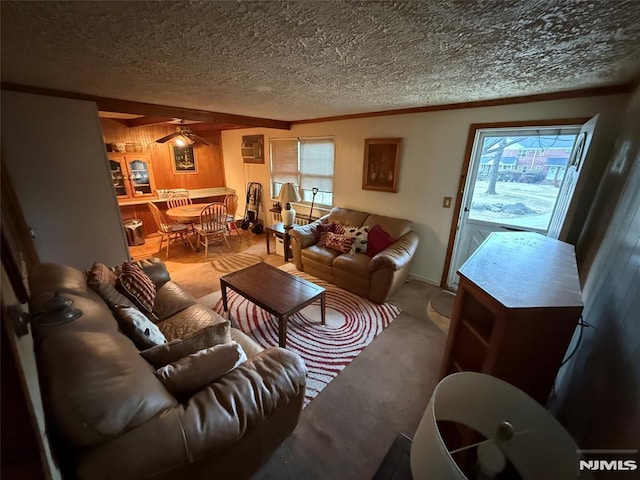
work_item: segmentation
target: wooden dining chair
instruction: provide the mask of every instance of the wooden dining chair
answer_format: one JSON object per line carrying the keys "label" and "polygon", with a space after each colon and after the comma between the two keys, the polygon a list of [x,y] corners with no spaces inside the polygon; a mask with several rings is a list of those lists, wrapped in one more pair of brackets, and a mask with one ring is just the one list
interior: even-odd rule
{"label": "wooden dining chair", "polygon": [[[170,192],[167,197],[167,205],[168,209],[192,204],[192,199],[190,198],[188,193],[180,192]],[[185,223],[189,230],[190,235],[191,234],[195,233],[194,223]]]}
{"label": "wooden dining chair", "polygon": [[163,242],[167,240],[167,248],[166,257],[169,257],[170,242],[180,239],[184,240],[192,249],[193,247],[189,238],[190,225],[170,221],[158,208],[154,203],[148,202],[149,208],[154,218],[158,231],[161,235],[161,239],[159,249],[161,251]]}
{"label": "wooden dining chair", "polygon": [[237,235],[241,235],[241,231],[237,228],[235,216],[237,211],[238,205],[238,197],[236,193],[226,195],[224,199],[224,203],[227,209],[226,227],[229,234],[233,231],[235,231]]}
{"label": "wooden dining chair", "polygon": [[169,193],[167,197],[167,205],[169,209],[175,207],[188,205],[192,204],[192,201],[188,194],[189,193]]}
{"label": "wooden dining chair", "polygon": [[205,206],[200,213],[200,223],[194,226],[198,236],[198,247],[202,244],[205,248],[205,258],[208,258],[208,246],[211,240],[220,237],[223,239],[229,249],[232,250],[227,238],[227,225],[226,227],[227,212],[226,207],[223,203],[215,202]]}

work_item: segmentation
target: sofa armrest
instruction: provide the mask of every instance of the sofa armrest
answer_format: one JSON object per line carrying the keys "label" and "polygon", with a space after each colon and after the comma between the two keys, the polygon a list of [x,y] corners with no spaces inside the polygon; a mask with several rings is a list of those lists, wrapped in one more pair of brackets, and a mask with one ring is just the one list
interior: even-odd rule
{"label": "sofa armrest", "polygon": [[228,448],[279,410],[298,399],[301,411],[306,385],[306,367],[301,357],[294,353],[278,347],[273,347],[265,350],[192,396],[184,405],[184,413],[182,417],[182,426],[192,459],[196,459]]}
{"label": "sofa armrest", "polygon": [[389,268],[393,270],[399,270],[408,264],[411,260],[416,251],[419,239],[416,232],[410,231],[400,238],[393,244],[386,249],[374,256],[371,261],[369,267],[369,271],[373,272],[382,268]]}
{"label": "sofa armrest", "polygon": [[[264,351],[193,395],[186,403],[167,409],[144,424],[98,447],[88,450],[83,454],[78,470],[78,476],[82,479],[145,478],[184,466],[200,459],[222,453],[262,424],[275,413],[290,406],[292,402],[299,401],[299,407],[294,409],[298,416],[304,399],[306,380],[306,368],[302,359],[294,353],[274,346]],[[270,435],[265,435],[265,442],[270,442]],[[284,428],[293,429],[288,423]]]}
{"label": "sofa armrest", "polygon": [[306,248],[318,242],[317,241],[315,231],[316,227],[320,224],[320,220],[317,220],[307,225],[301,226],[296,226],[289,231],[289,236],[294,240],[298,242],[300,248]]}

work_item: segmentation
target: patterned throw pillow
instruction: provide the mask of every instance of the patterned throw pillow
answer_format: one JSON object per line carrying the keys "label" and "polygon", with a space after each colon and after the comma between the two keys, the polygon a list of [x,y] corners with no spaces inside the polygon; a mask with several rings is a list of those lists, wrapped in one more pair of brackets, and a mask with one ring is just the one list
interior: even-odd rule
{"label": "patterned throw pillow", "polygon": [[344,235],[340,235],[335,233],[327,233],[326,236],[325,247],[338,251],[342,253],[349,253],[353,244],[353,238]]}
{"label": "patterned throw pillow", "polygon": [[354,239],[352,249],[352,253],[367,253],[367,246],[368,240],[369,226],[363,226],[361,227],[351,227],[346,230],[345,235]]}
{"label": "patterned throw pillow", "polygon": [[328,233],[335,233],[336,225],[335,223],[321,223],[317,225],[315,230],[315,234],[317,241],[318,246],[325,246],[325,239],[326,239],[325,235]]}
{"label": "patterned throw pillow", "polygon": [[123,333],[131,339],[140,350],[148,349],[152,347],[166,343],[166,339],[157,326],[135,307],[118,307],[113,311]]}
{"label": "patterned throw pillow", "polygon": [[118,277],[109,267],[102,263],[96,261],[87,275],[87,283],[105,302],[111,309],[121,306],[135,307],[135,305],[125,296],[116,289]]}
{"label": "patterned throw pillow", "polygon": [[178,398],[184,399],[236,368],[247,360],[247,356],[241,346],[236,342],[230,342],[212,347],[187,356],[171,364],[165,366],[155,371],[157,377],[172,394]]}
{"label": "patterned throw pillow", "polygon": [[156,346],[147,350],[140,352],[141,356],[157,369],[174,362],[186,356],[219,344],[231,342],[230,327],[229,321],[226,321],[209,326],[188,335],[183,338],[174,340],[168,343]]}
{"label": "patterned throw pillow", "polygon": [[139,308],[145,312],[152,314],[156,293],[156,288],[151,279],[146,274],[139,265],[132,262],[125,262],[122,266],[122,271],[117,282],[118,289],[123,293]]}

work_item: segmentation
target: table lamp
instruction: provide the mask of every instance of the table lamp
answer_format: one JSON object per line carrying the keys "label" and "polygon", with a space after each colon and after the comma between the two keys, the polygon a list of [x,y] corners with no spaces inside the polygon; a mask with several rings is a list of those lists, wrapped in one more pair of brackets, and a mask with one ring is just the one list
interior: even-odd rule
{"label": "table lamp", "polygon": [[[477,464],[475,468],[481,473],[481,478],[493,478],[501,472],[509,460],[522,479],[559,478],[578,478],[578,449],[572,438],[554,417],[533,399],[517,388],[493,376],[474,372],[460,372],[446,377],[438,383],[416,432],[411,448],[410,457],[411,470],[414,479],[450,479],[463,480],[467,478],[452,456],[455,452],[477,447]],[[470,427],[488,439],[450,452],[443,440],[437,421],[450,421]]]}
{"label": "table lamp", "polygon": [[298,202],[301,198],[294,184],[292,183],[284,183],[281,188],[278,199],[283,206],[284,204],[281,214],[284,226],[288,227],[292,226],[295,220],[296,212],[291,206],[291,202]]}

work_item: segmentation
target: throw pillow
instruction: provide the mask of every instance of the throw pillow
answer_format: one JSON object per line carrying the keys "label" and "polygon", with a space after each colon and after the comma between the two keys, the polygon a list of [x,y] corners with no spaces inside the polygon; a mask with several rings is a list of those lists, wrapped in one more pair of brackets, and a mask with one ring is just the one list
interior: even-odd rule
{"label": "throw pillow", "polygon": [[323,236],[327,233],[335,233],[336,225],[335,223],[321,223],[317,225],[315,231],[315,235],[317,240],[318,246],[324,246],[324,241]]}
{"label": "throw pillow", "polygon": [[174,362],[189,355],[214,346],[219,344],[231,342],[230,327],[229,321],[225,321],[204,328],[188,335],[183,338],[174,340],[168,343],[156,346],[141,352],[141,356],[157,369]]}
{"label": "throw pillow", "polygon": [[345,235],[353,238],[354,240],[352,248],[352,253],[367,253],[368,236],[369,230],[369,225],[358,227],[351,227],[346,230]]}
{"label": "throw pillow", "polygon": [[214,346],[187,356],[173,363],[156,370],[155,374],[169,391],[178,398],[186,398],[200,389],[233,370],[247,360],[246,354],[237,342],[231,342]]}
{"label": "throw pillow", "polygon": [[135,307],[116,307],[114,311],[122,332],[132,340],[137,347],[141,350],[147,349],[168,342],[157,326]]}
{"label": "throw pillow", "polygon": [[376,225],[370,229],[368,236],[368,248],[367,255],[372,257],[384,250],[396,242],[386,231],[384,231],[380,225]]}
{"label": "throw pillow", "polygon": [[102,263],[96,261],[87,275],[87,283],[105,302],[111,309],[121,306],[133,307],[134,305],[130,300],[116,289],[118,277],[109,267]]}
{"label": "throw pillow", "polygon": [[122,266],[122,271],[118,279],[117,285],[120,291],[124,294],[137,306],[142,310],[150,314],[152,313],[156,294],[156,288],[151,279],[146,274],[139,265],[132,262],[125,262]]}
{"label": "throw pillow", "polygon": [[352,237],[348,237],[344,235],[340,235],[335,233],[326,233],[325,245],[326,247],[340,252],[345,254],[350,252],[353,244],[354,239]]}

